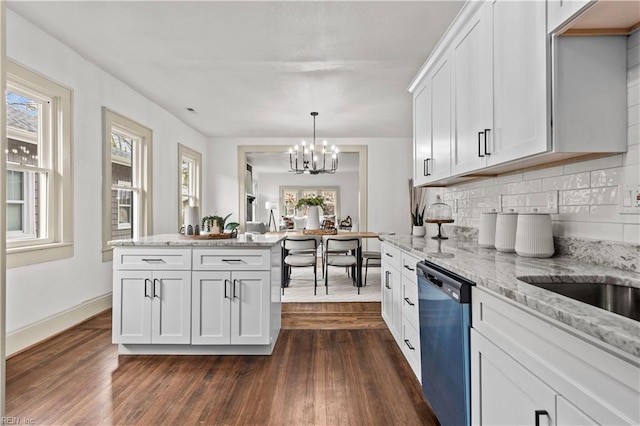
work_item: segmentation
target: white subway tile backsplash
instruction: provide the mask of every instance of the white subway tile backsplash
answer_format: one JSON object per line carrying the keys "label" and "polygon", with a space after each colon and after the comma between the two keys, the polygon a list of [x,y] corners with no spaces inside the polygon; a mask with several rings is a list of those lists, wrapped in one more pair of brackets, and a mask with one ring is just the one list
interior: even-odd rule
{"label": "white subway tile backsplash", "polygon": [[633,125],[635,126],[630,126],[628,129],[628,145],[631,146],[640,144],[640,125]]}
{"label": "white subway tile backsplash", "polygon": [[576,190],[560,191],[560,205],[588,205],[590,200],[591,190],[589,189],[585,189],[581,190]]}
{"label": "white subway tile backsplash", "polygon": [[523,179],[523,174],[521,173],[517,173],[515,174],[511,174],[507,175],[499,176],[495,178],[495,185],[499,185],[517,182],[521,182]]}
{"label": "white subway tile backsplash", "polygon": [[640,244],[640,225],[625,224],[623,230],[623,241],[627,243],[636,244]]}
{"label": "white subway tile backsplash", "polygon": [[586,161],[568,164],[563,166],[564,174],[566,175],[571,174],[608,168],[619,167],[622,165],[622,155],[617,153],[616,155],[608,156]]}
{"label": "white subway tile backsplash", "polygon": [[581,221],[566,221],[568,222],[563,222],[562,229],[563,234],[558,236],[574,237],[613,241],[623,241],[623,224],[609,223],[579,222]]}
{"label": "white subway tile backsplash", "polygon": [[590,218],[590,210],[589,206],[584,205],[580,206],[559,206],[559,215],[554,215],[554,220],[571,221],[588,221]]}
{"label": "white subway tile backsplash", "polygon": [[628,87],[627,92],[627,98],[628,106],[630,107],[636,105],[640,103],[640,85],[638,85],[634,86]]}
{"label": "white subway tile backsplash", "polygon": [[511,183],[506,185],[506,194],[522,194],[532,192],[540,192],[542,189],[542,181],[539,179],[535,179],[533,180],[526,181],[515,183]]}
{"label": "white subway tile backsplash", "polygon": [[579,173],[547,178],[542,179],[542,190],[546,191],[558,189],[559,190],[590,188],[590,178],[591,176],[589,172],[582,172],[584,173]]}
{"label": "white subway tile backsplash", "polygon": [[596,222],[611,222],[627,224],[640,224],[640,216],[629,214],[620,214],[620,206],[616,205],[593,205],[589,207],[590,220]]}
{"label": "white subway tile backsplash", "polygon": [[563,166],[557,166],[555,167],[550,167],[548,168],[535,170],[523,173],[523,178],[525,181],[528,180],[537,179],[555,176],[559,176],[563,174]]}
{"label": "white subway tile backsplash", "polygon": [[619,200],[619,187],[608,187],[591,189],[591,192],[588,204],[592,205],[597,204],[597,205],[608,204],[618,204]]}
{"label": "white subway tile backsplash", "polygon": [[630,68],[629,68],[627,72],[627,87],[631,87],[640,84],[640,66],[635,66]]}
{"label": "white subway tile backsplash", "polygon": [[623,175],[623,168],[616,168],[612,169],[600,170],[591,172],[591,187],[595,187],[616,186],[620,185]]}
{"label": "white subway tile backsplash", "polygon": [[631,106],[628,109],[628,125],[631,126],[638,124],[640,124],[640,105],[636,104],[637,105]]}

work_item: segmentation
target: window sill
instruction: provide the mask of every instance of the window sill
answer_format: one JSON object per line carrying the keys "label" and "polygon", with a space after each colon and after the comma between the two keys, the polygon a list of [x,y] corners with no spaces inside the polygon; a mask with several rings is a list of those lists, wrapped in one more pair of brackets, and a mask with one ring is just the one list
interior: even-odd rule
{"label": "window sill", "polygon": [[73,257],[74,253],[74,243],[53,243],[51,244],[12,248],[6,250],[6,267],[11,268],[59,260]]}

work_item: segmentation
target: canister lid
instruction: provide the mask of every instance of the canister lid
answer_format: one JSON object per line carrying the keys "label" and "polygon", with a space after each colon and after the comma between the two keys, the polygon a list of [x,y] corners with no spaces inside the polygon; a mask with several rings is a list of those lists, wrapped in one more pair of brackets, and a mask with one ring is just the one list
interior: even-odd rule
{"label": "canister lid", "polygon": [[500,215],[518,215],[518,213],[513,210],[515,209],[508,209],[508,211],[504,212],[497,213]]}
{"label": "canister lid", "polygon": [[531,212],[521,212],[520,215],[538,215],[536,216],[550,215],[549,213],[539,212],[537,208],[533,208]]}

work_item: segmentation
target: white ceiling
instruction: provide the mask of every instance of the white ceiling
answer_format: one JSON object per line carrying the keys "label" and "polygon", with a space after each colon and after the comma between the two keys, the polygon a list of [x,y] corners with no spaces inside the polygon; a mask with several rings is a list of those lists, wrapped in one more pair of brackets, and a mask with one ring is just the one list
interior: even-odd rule
{"label": "white ceiling", "polygon": [[[321,138],[378,137],[412,137],[411,95],[405,89],[461,7],[462,1],[335,1],[263,2],[105,1],[14,1],[7,1],[8,8],[29,20],[206,135],[213,137],[308,137],[312,130],[311,111],[318,111],[317,132]],[[196,114],[187,112],[187,107],[195,108]]]}

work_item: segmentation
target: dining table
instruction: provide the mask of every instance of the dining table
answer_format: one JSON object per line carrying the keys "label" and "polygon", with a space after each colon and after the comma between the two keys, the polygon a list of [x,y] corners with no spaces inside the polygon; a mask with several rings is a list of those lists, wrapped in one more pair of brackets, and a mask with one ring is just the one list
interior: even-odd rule
{"label": "dining table", "polygon": [[[378,238],[380,234],[376,232],[364,231],[354,231],[338,230],[337,233],[305,233],[304,230],[287,230],[285,231],[274,231],[266,232],[264,236],[298,237],[302,236],[315,237],[322,241],[322,237],[326,236],[329,237],[333,236],[346,237],[373,238]],[[358,259],[358,265],[356,275],[356,285],[360,288],[362,285],[362,261],[361,257],[362,253],[362,249],[360,248],[357,253]],[[282,261],[282,282],[281,286],[284,292],[285,281],[286,283],[284,259],[286,255],[283,248]]]}

